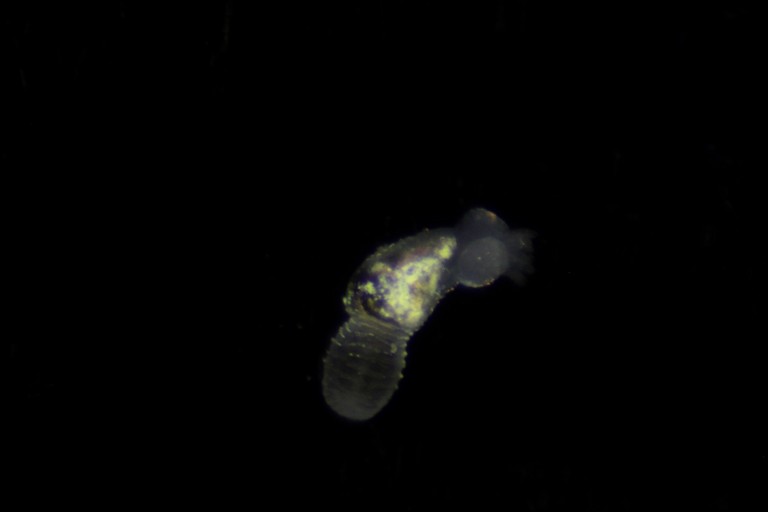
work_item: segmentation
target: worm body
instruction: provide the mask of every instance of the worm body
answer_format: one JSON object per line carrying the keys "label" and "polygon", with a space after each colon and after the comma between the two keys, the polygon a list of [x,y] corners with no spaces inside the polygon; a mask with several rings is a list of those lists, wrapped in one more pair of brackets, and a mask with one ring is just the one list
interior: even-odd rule
{"label": "worm body", "polygon": [[522,276],[530,272],[530,232],[510,230],[495,214],[483,209],[469,210],[456,229],[429,230],[380,248],[362,264],[352,276],[343,303],[349,318],[333,338],[323,361],[322,389],[326,403],[339,415],[352,420],[363,421],[375,416],[389,401],[396,390],[405,365],[407,342],[428,318],[442,297],[458,284],[475,287],[488,285],[501,275]]}

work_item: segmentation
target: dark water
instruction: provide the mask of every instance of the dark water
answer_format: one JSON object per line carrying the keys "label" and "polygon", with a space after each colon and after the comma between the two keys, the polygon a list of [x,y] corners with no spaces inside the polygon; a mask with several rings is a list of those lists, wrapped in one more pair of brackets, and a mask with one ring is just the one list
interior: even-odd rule
{"label": "dark water", "polygon": [[[754,134],[758,28],[752,6],[731,2],[595,5],[560,2],[294,2],[267,8],[239,2],[200,1],[141,6],[125,2],[82,2],[75,6],[17,2],[5,7],[3,80],[10,85],[2,158],[8,216],[7,265],[11,294],[3,386],[13,487],[33,502],[264,507],[273,502],[345,509],[426,510],[453,505],[480,510],[746,510],[766,507],[765,378],[759,304],[764,269],[758,251],[762,194],[754,174],[765,162]],[[349,275],[376,247],[430,227],[450,226],[475,205],[489,208],[513,227],[536,230],[535,275],[523,289],[505,281],[485,289],[456,291],[444,300],[412,342],[401,388],[379,417],[360,426],[341,421],[326,409],[319,388],[319,362],[330,338],[344,319],[341,301]]]}

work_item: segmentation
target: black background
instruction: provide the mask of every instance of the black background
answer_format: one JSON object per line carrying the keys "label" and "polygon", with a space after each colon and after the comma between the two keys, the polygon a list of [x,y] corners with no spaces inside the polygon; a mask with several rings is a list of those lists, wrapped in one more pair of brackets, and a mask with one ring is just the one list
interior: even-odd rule
{"label": "black background", "polygon": [[[11,433],[2,441],[14,476],[7,484],[32,502],[196,506],[305,506],[376,510],[420,510],[451,506],[482,510],[748,510],[766,506],[765,377],[759,325],[758,206],[763,196],[754,175],[766,166],[751,125],[756,119],[759,23],[748,2],[619,2],[459,1],[281,2],[279,7],[234,1],[3,3],[7,131],[1,155],[7,181],[9,277],[22,285],[12,297],[5,394]],[[429,227],[452,226],[473,205],[491,209],[512,225],[536,230],[536,275],[524,289],[505,281],[481,290],[458,290],[444,300],[412,342],[405,379],[391,404],[373,421],[358,426],[338,419],[323,404],[318,381],[322,352],[345,316],[340,301],[354,268],[378,246]]]}

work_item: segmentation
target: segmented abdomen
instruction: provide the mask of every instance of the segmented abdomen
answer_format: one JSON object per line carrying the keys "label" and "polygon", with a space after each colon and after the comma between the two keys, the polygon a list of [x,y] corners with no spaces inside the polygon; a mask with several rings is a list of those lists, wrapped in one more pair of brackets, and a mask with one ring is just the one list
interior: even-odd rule
{"label": "segmented abdomen", "polygon": [[412,333],[406,331],[395,325],[364,314],[355,314],[342,326],[332,341],[324,360],[324,372],[322,382],[323,394],[328,405],[341,416],[355,420],[366,420],[374,416],[386,405],[397,388],[405,363],[406,345]]}

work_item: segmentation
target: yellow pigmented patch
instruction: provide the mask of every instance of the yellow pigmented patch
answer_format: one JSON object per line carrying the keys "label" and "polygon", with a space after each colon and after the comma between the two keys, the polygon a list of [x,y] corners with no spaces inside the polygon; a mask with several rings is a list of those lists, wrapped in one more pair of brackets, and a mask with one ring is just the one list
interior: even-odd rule
{"label": "yellow pigmented patch", "polygon": [[423,322],[434,304],[434,299],[438,293],[437,289],[440,276],[443,270],[441,257],[432,256],[423,256],[419,258],[411,260],[393,269],[384,279],[380,279],[378,289],[385,306],[383,309],[391,311],[393,318],[406,327],[416,327]]}
{"label": "yellow pigmented patch", "polygon": [[450,258],[453,254],[455,250],[457,241],[453,238],[448,238],[441,240],[441,244],[436,253],[438,257],[442,260],[446,260]]}
{"label": "yellow pigmented patch", "polygon": [[[360,279],[356,281],[356,286],[350,288],[344,304],[349,308],[354,308],[357,303],[377,317],[397,324],[406,329],[417,329],[426,319],[444,291],[440,289],[446,268],[444,263],[453,256],[457,243],[455,238],[451,236],[433,238],[429,244],[402,249],[394,245],[383,248],[378,251]],[[396,257],[391,256],[393,250],[400,250]]]}
{"label": "yellow pigmented patch", "polygon": [[371,272],[374,273],[382,273],[387,272],[391,270],[390,266],[382,262],[375,262],[371,267]]}
{"label": "yellow pigmented patch", "polygon": [[429,279],[428,288],[435,291],[436,292],[438,284],[438,277],[440,277],[436,274],[429,275]]}

